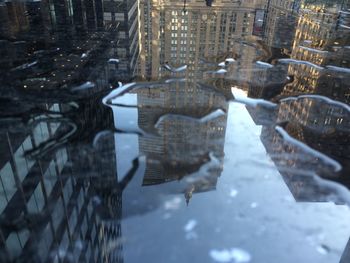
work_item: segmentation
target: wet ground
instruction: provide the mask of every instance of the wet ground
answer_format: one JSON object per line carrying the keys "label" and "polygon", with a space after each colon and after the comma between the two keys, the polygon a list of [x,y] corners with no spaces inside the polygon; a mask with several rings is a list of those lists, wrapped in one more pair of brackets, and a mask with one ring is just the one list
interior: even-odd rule
{"label": "wet ground", "polygon": [[349,1],[197,1],[183,2],[161,1],[41,1],[0,1],[0,262],[187,262],[350,263],[350,21]]}

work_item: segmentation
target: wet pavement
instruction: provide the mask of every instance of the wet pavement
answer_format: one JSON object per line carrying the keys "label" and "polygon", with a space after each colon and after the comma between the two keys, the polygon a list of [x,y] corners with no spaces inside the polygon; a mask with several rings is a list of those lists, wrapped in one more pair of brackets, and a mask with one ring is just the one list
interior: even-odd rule
{"label": "wet pavement", "polygon": [[253,1],[134,1],[78,0],[0,1],[0,262],[187,262],[350,263],[350,1],[259,0]]}

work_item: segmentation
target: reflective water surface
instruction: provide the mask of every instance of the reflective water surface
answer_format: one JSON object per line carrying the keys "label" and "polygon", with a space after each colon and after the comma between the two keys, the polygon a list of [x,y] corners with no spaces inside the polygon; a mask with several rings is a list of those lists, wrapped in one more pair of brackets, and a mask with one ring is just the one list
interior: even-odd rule
{"label": "reflective water surface", "polygon": [[346,0],[251,0],[247,1],[207,0],[174,1],[170,0],[78,0],[0,1],[0,262],[253,262],[284,263],[305,262],[350,263],[350,2]]}

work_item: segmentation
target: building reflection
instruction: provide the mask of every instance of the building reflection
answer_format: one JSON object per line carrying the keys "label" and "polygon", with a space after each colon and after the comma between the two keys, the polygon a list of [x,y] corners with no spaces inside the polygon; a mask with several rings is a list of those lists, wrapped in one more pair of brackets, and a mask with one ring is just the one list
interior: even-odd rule
{"label": "building reflection", "polygon": [[264,31],[264,35],[263,37],[266,43],[270,47],[280,49],[289,49],[291,48],[294,35],[296,17],[294,12],[297,12],[300,7],[298,1],[290,0],[279,1],[275,0],[268,1],[268,6]]}
{"label": "building reflection", "polygon": [[239,1],[235,2],[225,1],[215,1],[211,7],[206,7],[202,1],[187,1],[186,13],[182,9],[182,3],[174,1],[140,1],[140,18],[141,20],[140,27],[145,30],[140,30],[140,61],[139,72],[142,77],[154,79],[165,76],[167,71],[161,66],[168,62],[174,65],[189,65],[185,75],[187,77],[193,77],[201,72],[199,70],[204,59],[213,59],[224,58],[228,55],[236,54],[240,54],[240,50],[237,50],[237,42],[245,38],[252,37],[254,28],[255,15],[257,11],[263,9],[265,1]]}
{"label": "building reflection", "polygon": [[[350,154],[348,146],[350,142],[349,135],[349,111],[341,106],[332,104],[312,98],[304,98],[294,101],[286,101],[281,104],[274,115],[276,119],[273,122],[283,126],[283,129],[293,138],[317,151],[326,155],[339,163],[343,167],[340,172],[335,173],[333,167],[318,156],[308,152],[305,147],[291,143],[283,139],[280,134],[276,131],[274,126],[263,126],[260,138],[267,152],[279,171],[294,198],[298,202],[334,202],[341,205],[345,203],[341,199],[332,197],[333,193],[312,176],[314,173],[324,179],[339,183],[348,188],[350,187],[350,182],[348,176],[350,171],[349,162],[349,158]],[[340,263],[344,263],[349,261],[349,241],[341,258]]]}
{"label": "building reflection", "polygon": [[[320,94],[349,104],[349,87],[348,83],[349,75],[340,73],[339,68],[349,68],[349,52],[345,48],[349,43],[350,39],[347,30],[339,25],[338,13],[331,10],[320,10],[314,6],[314,11],[318,13],[312,13],[299,17],[296,28],[291,57],[296,60],[309,61],[316,66],[290,65],[288,69],[288,74],[295,76],[294,82],[286,86],[281,95],[286,96],[308,93]],[[330,66],[334,69],[322,70]]]}
{"label": "building reflection", "polygon": [[161,196],[177,194],[182,194],[188,205],[193,194],[214,190],[223,168],[225,135],[226,128],[228,104],[225,95],[206,85],[190,82],[174,81],[169,83],[165,82],[154,84],[147,82],[119,98],[114,99],[112,105],[116,129],[140,134],[116,134],[117,171],[122,177],[132,166],[133,161],[140,156],[144,157],[143,167],[137,174],[128,188],[123,199],[123,213],[126,217],[152,211],[161,205]]}
{"label": "building reflection", "polygon": [[[104,137],[94,149],[85,145],[90,143],[98,131],[112,128],[116,118],[92,96],[121,80],[128,80],[137,68],[138,57],[140,74],[163,77],[161,64],[168,60],[175,64],[188,63],[192,75],[202,59],[233,51],[228,47],[241,36],[252,36],[256,5],[248,5],[243,9],[234,3],[229,11],[224,10],[225,3],[214,3],[211,9],[201,7],[202,3],[189,3],[187,16],[182,16],[170,1],[160,8],[145,2],[123,1],[82,0],[78,1],[15,1],[0,3],[1,21],[0,25],[1,47],[0,70],[13,69],[0,77],[6,87],[15,87],[23,97],[27,91],[50,91],[75,87],[88,80],[96,86],[88,98],[78,102],[77,112],[72,113],[72,105],[51,97],[40,108],[53,113],[69,114],[71,122],[49,120],[40,113],[35,115],[34,119],[44,118],[31,128],[13,133],[5,130],[1,143],[3,151],[0,174],[2,193],[0,205],[1,249],[0,258],[2,263],[28,257],[34,262],[123,262],[121,225],[123,188],[118,182],[119,162],[117,136]],[[192,175],[200,177],[190,183],[185,182],[168,193],[182,193],[187,204],[194,193],[214,190],[223,165],[227,104],[223,91],[212,90],[203,84],[175,82],[168,85],[170,89],[159,88],[137,92],[139,128],[152,132],[157,131],[158,137],[138,137],[139,152],[147,157],[142,186],[148,186],[181,180]],[[24,152],[34,150],[39,154],[52,143],[56,147],[58,136],[69,132],[71,123],[77,130],[65,146],[49,148],[44,154],[32,159]],[[206,121],[199,120],[220,110],[222,115]],[[214,88],[225,87],[225,80],[216,80]],[[157,128],[148,125],[161,118]],[[156,31],[161,35],[157,44],[154,40]],[[47,93],[41,93],[45,101]]]}
{"label": "building reflection", "polygon": [[[293,6],[291,1],[270,1],[266,21],[264,38],[271,48],[272,57],[277,59],[289,57],[297,61],[305,61],[312,62],[313,66],[297,63],[290,64],[279,68],[283,76],[291,77],[291,82],[280,86],[264,85],[251,85],[248,89],[248,96],[258,98],[271,99],[279,103],[276,109],[267,111],[260,107],[248,109],[256,124],[263,126],[260,138],[267,152],[278,169],[294,198],[298,202],[324,202],[335,201],[338,205],[341,201],[332,199],[332,197],[309,172],[316,174],[322,178],[340,183],[349,188],[350,184],[348,176],[350,170],[349,163],[349,130],[350,126],[348,106],[349,102],[349,74],[340,71],[349,68],[349,54],[346,48],[349,44],[349,35],[344,24],[345,19],[338,19],[343,16],[340,10],[345,8],[344,2],[338,1],[326,1],[321,6],[304,0]],[[318,156],[308,154],[307,147],[324,154],[341,164],[342,170],[336,174],[329,163],[325,162]],[[276,124],[283,128],[290,136],[305,145],[305,148],[286,140],[275,129]],[[308,97],[287,99],[292,96],[298,96],[308,94],[315,94],[330,98],[336,103],[315,97]],[[259,74],[261,80],[272,79],[273,70],[267,70]],[[341,263],[349,261],[349,241],[340,260]],[[296,11],[303,15],[296,16]]]}
{"label": "building reflection", "polygon": [[[327,197],[322,197],[316,182],[308,182],[306,176],[302,176],[302,171],[311,170],[328,179],[340,182],[348,187],[350,186],[347,175],[349,171],[348,158],[349,154],[348,150],[349,138],[348,134],[350,126],[347,106],[337,102],[349,103],[349,74],[345,72],[349,65],[349,54],[346,48],[349,44],[349,35],[339,18],[339,11],[342,7],[340,1],[318,5],[302,1],[298,7],[298,11],[289,1],[270,1],[270,7],[267,19],[265,37],[270,44],[281,50],[287,49],[291,59],[295,61],[306,61],[311,63],[292,63],[282,68],[284,76],[288,75],[292,77],[292,81],[273,90],[273,87],[251,85],[248,89],[249,96],[274,100],[279,102],[278,108],[266,114],[262,114],[258,109],[248,108],[255,122],[260,125],[264,125],[261,135],[261,140],[274,162],[280,169],[283,177],[297,201],[326,201]],[[296,145],[288,144],[274,128],[276,123],[282,126],[292,137],[318,151],[327,155],[341,164],[343,168],[341,172],[335,176],[321,160],[316,157],[310,159],[303,149]],[[275,25],[270,21],[276,21],[274,17],[276,13],[275,9],[279,11],[278,19],[293,17],[293,12],[300,11],[302,15],[294,18],[295,23],[289,25],[290,30],[294,35],[287,38],[288,42],[275,41],[276,37],[282,35],[279,31],[280,25]],[[334,100],[333,102],[317,97],[306,97],[290,99],[291,96],[299,96],[307,94],[317,94]],[[267,71],[263,72],[267,76],[272,73]],[[288,167],[292,167],[288,172]]]}
{"label": "building reflection", "polygon": [[[318,188],[318,184],[311,176],[304,176],[303,171],[312,171],[325,178],[339,182],[348,187],[350,186],[347,176],[349,171],[348,158],[349,154],[348,150],[349,138],[348,134],[350,126],[347,106],[337,102],[349,103],[349,74],[341,70],[348,68],[350,54],[346,48],[349,44],[349,37],[347,31],[339,22],[339,11],[341,7],[334,2],[331,6],[310,4],[306,1],[297,6],[302,15],[296,17],[293,13],[298,10],[289,1],[271,1],[267,19],[265,38],[269,45],[276,49],[289,56],[277,56],[276,59],[289,57],[295,61],[306,61],[311,63],[293,63],[279,68],[283,76],[290,76],[292,82],[277,86],[267,85],[249,85],[247,94],[251,97],[270,99],[279,101],[277,109],[267,111],[260,108],[248,108],[256,124],[264,126],[261,133],[261,139],[267,151],[276,165],[293,195],[297,201],[327,201],[329,197]],[[291,136],[299,141],[339,162],[343,168],[336,176],[332,170],[316,156],[312,157],[300,146],[288,142],[274,129],[276,124],[281,126]],[[334,100],[335,102],[325,100],[320,97],[303,97],[290,99],[291,96],[298,96],[306,94],[317,94]],[[274,70],[266,70],[259,74],[264,79],[276,76]],[[282,24],[287,26],[281,30],[294,33],[284,38],[284,42],[279,41],[276,37],[284,36],[280,31]],[[274,24],[279,18],[286,22],[279,24]]]}
{"label": "building reflection", "polygon": [[[145,89],[137,93],[138,108],[138,122],[141,129],[150,131],[155,124],[155,132],[159,135],[150,137],[139,137],[139,150],[141,154],[146,156],[146,167],[143,182],[144,186],[164,183],[183,179],[187,176],[199,173],[202,178],[182,189],[176,190],[185,192],[187,203],[192,193],[215,189],[217,180],[221,173],[223,164],[225,135],[227,115],[225,114],[206,121],[200,120],[219,110],[226,112],[228,107],[226,99],[223,95],[203,87],[188,82],[184,83],[178,82],[159,88]],[[200,169],[213,162],[213,158],[218,159],[220,164],[201,174]]]}
{"label": "building reflection", "polygon": [[[349,36],[346,25],[338,22],[339,7],[315,6],[304,1],[216,1],[208,8],[203,1],[189,1],[184,13],[182,3],[171,1],[134,1],[79,0],[51,1],[40,1],[0,1],[0,60],[1,80],[5,88],[15,87],[21,95],[24,89],[34,91],[64,89],[77,86],[86,81],[92,81],[96,87],[87,100],[79,101],[77,111],[71,115],[72,105],[57,100],[45,103],[40,109],[69,116],[72,122],[48,119],[44,113],[29,117],[33,124],[31,130],[15,125],[14,130],[1,130],[1,135],[0,181],[0,261],[6,262],[28,257],[33,258],[33,262],[123,262],[123,253],[121,225],[124,187],[118,182],[126,152],[118,135],[103,137],[95,148],[85,146],[92,142],[95,134],[101,130],[120,127],[118,112],[101,106],[99,101],[91,98],[100,91],[115,85],[119,81],[129,81],[134,73],[146,79],[162,79],[170,76],[198,77],[204,60],[216,65],[227,57],[240,58],[230,72],[239,75],[238,68],[246,68],[245,79],[255,78],[257,85],[245,84],[250,96],[277,100],[306,93],[318,94],[349,104],[349,76],[338,68],[349,68]],[[230,80],[220,79],[207,83],[173,80],[151,88],[146,87],[132,92],[138,107],[133,112],[139,129],[151,136],[137,136],[137,153],[146,156],[146,164],[142,179],[143,189],[157,184],[161,188],[172,182],[183,182],[170,189],[167,194],[182,193],[187,204],[195,193],[214,190],[222,171],[227,117],[227,86],[231,84]],[[262,130],[261,139],[293,195],[297,201],[322,201],[314,184],[297,175],[299,171],[306,168],[318,172],[324,177],[350,186],[347,174],[349,170],[349,112],[338,104],[323,103],[314,98],[285,101],[269,116],[295,138],[341,163],[344,170],[334,178],[316,157],[305,158],[302,149],[286,143],[272,127],[266,125]],[[263,31],[263,40],[271,47],[271,60],[289,56],[293,59],[312,62],[315,66],[290,64],[277,74],[294,76],[288,85],[282,80],[272,87],[264,85],[277,72],[262,70],[255,74],[251,71],[253,62],[257,59],[256,48],[247,48],[243,41],[259,41]],[[73,128],[77,128],[71,143],[51,148],[42,156],[31,158],[23,153],[35,149],[40,152]],[[162,66],[168,62],[175,66],[188,65],[186,73],[170,73]],[[314,12],[296,18],[295,13],[306,7]],[[285,167],[295,167],[297,171],[288,171]],[[326,65],[334,66],[324,71]],[[217,117],[208,117],[221,112]]]}
{"label": "building reflection", "polygon": [[[121,235],[120,223],[121,211],[121,192],[110,194],[107,190],[114,186],[110,181],[116,181],[116,166],[113,152],[108,155],[113,157],[103,163],[100,154],[106,154],[104,148],[114,144],[113,137],[99,146],[101,151],[87,155],[82,151],[77,153],[74,146],[60,148],[50,151],[42,157],[32,158],[24,153],[34,148],[43,146],[46,142],[56,138],[59,133],[65,130],[66,123],[45,118],[27,132],[20,130],[14,133],[2,132],[1,141],[2,149],[0,177],[1,185],[0,211],[1,215],[1,261],[6,262],[27,257],[36,262],[60,262],[66,260],[93,262],[103,260],[109,262],[122,262],[121,245],[110,248],[111,243],[117,243]],[[91,129],[97,130],[109,127],[112,120],[110,112],[103,108],[99,115],[104,116],[103,121],[96,122],[92,119],[84,119],[78,131],[83,138],[89,141],[93,139],[94,133]],[[101,200],[98,207],[102,207],[109,212],[111,206],[114,212],[107,213],[102,219],[98,213],[97,207],[91,193],[98,193],[104,189],[104,195],[100,195]],[[95,111],[99,106],[99,101],[86,102],[81,107],[80,117],[86,117],[88,110]],[[56,104],[46,106],[57,112],[64,112],[67,105]],[[88,126],[90,130],[90,135],[85,135],[81,133]],[[109,218],[116,219],[111,223],[105,220]],[[109,188],[103,186],[108,181]]]}
{"label": "building reflection", "polygon": [[[137,1],[114,2],[101,0],[57,1],[50,1],[8,1],[0,4],[1,21],[0,30],[1,49],[0,70],[13,69],[2,76],[8,85],[20,89],[26,88],[36,90],[71,87],[88,80],[94,82],[97,88],[102,89],[114,85],[120,80],[125,81],[134,73],[138,56],[137,11]],[[115,59],[119,59],[119,63],[114,63]]]}
{"label": "building reflection", "polygon": [[[286,66],[279,64],[278,70],[271,69],[261,70],[254,78],[260,79],[250,86],[248,95],[251,97],[277,100],[284,97],[301,95],[307,93],[321,94],[342,101],[347,102],[348,94],[348,75],[334,69],[334,67],[347,68],[349,55],[346,47],[349,41],[349,36],[346,29],[348,21],[346,12],[341,11],[345,6],[344,1],[325,1],[319,4],[309,1],[276,1],[270,0],[268,4],[264,34],[263,38],[269,48],[270,57],[267,62],[275,62],[282,58],[291,58],[297,61],[305,61],[310,62],[315,66],[298,63],[293,63]],[[278,82],[282,85],[271,85],[267,82],[271,82],[278,77],[287,75],[291,77],[291,83],[287,84],[280,80]],[[322,68],[332,65],[334,70],[329,69],[325,70]]]}
{"label": "building reflection", "polygon": [[[186,77],[192,80],[183,82],[179,79],[172,82],[163,82],[157,86],[140,88],[127,95],[132,105],[138,105],[136,109],[126,109],[120,106],[113,106],[116,129],[139,130],[155,136],[140,136],[136,139],[132,137],[120,136],[116,139],[117,151],[121,153],[128,146],[124,143],[138,147],[138,151],[129,150],[127,159],[124,154],[119,154],[119,163],[130,163],[135,156],[142,155],[146,157],[146,165],[142,180],[142,187],[164,184],[160,188],[168,189],[167,183],[178,181],[177,187],[169,187],[168,194],[183,193],[188,204],[193,193],[213,190],[221,173],[224,155],[224,144],[227,116],[225,114],[204,122],[200,120],[219,110],[227,112],[227,99],[231,99],[232,95],[228,88],[230,80],[220,79],[199,82],[197,77],[203,77],[207,68],[203,68],[203,61],[211,61],[216,65],[218,60],[238,54],[245,58],[237,64],[245,63],[250,64],[256,56],[256,50],[243,47],[241,40],[247,38],[257,38],[252,34],[259,29],[254,27],[256,12],[264,7],[264,1],[252,1],[243,3],[218,1],[208,8],[202,1],[188,1],[185,13],[181,3],[170,1],[140,1],[139,8],[139,56],[138,73],[143,79],[162,79],[172,77]],[[183,73],[170,72],[163,66],[168,63],[174,66],[187,65],[187,70]],[[125,121],[121,116],[126,114],[131,117]],[[192,183],[186,182],[193,179]]]}
{"label": "building reflection", "polygon": [[[58,138],[58,134],[66,132],[66,123],[59,119],[55,120],[39,115],[32,120],[41,119],[28,131],[13,128],[15,132],[2,131],[1,141],[2,149],[0,177],[1,181],[0,213],[1,241],[1,262],[8,262],[22,258],[27,258],[28,262],[62,262],[66,260],[73,262],[97,262],[101,260],[105,262],[122,262],[121,229],[120,223],[121,217],[121,192],[117,186],[116,177],[116,167],[113,137],[100,142],[95,151],[88,147],[77,151],[77,147],[85,141],[90,142],[99,129],[109,128],[113,121],[111,112],[100,104],[99,100],[91,100],[83,102],[75,116],[81,120],[77,132],[80,140],[77,144],[73,143],[66,146],[49,150],[43,157],[26,155],[25,152],[37,147],[42,148],[47,143]],[[67,104],[58,104],[47,105],[48,109],[58,112],[66,112]],[[99,119],[86,118],[99,108]],[[85,132],[88,126],[89,132]]]}
{"label": "building reflection", "polygon": [[[33,92],[40,91],[40,95],[32,99],[39,108],[30,114],[23,113],[23,119],[29,123],[24,128],[21,121],[11,121],[8,129],[1,128],[0,186],[1,190],[0,203],[0,262],[10,262],[23,259],[29,262],[123,262],[121,236],[121,219],[122,191],[118,185],[114,144],[114,137],[102,140],[96,149],[84,146],[91,143],[97,131],[113,127],[112,111],[101,105],[99,94],[98,99],[90,97],[120,80],[129,79],[135,68],[137,55],[137,6],[136,1],[121,2],[117,4],[107,1],[98,0],[80,1],[10,1],[0,2],[0,68],[3,90],[16,89],[16,95],[21,98]],[[94,83],[94,88],[86,99],[77,103],[65,102],[65,89],[77,86],[88,80]],[[7,113],[17,115],[14,102],[9,98],[10,109]],[[110,63],[109,59],[119,58],[119,63]],[[61,97],[57,94],[57,89],[61,89]],[[71,100],[75,98],[74,94],[69,94]],[[70,143],[61,140],[68,137]],[[55,114],[64,116],[55,118]],[[25,152],[32,152],[32,157]]]}

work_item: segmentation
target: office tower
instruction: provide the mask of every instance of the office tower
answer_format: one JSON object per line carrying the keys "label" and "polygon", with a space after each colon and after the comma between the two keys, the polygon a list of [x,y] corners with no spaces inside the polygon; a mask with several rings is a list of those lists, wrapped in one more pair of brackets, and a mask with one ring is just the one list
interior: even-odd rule
{"label": "office tower", "polygon": [[[186,177],[199,173],[201,180],[197,180],[193,185],[179,184],[178,192],[183,192],[188,200],[189,192],[193,193],[215,189],[217,180],[221,173],[224,154],[223,150],[225,137],[226,114],[203,122],[199,120],[219,109],[227,111],[227,103],[224,96],[214,91],[193,83],[178,83],[166,84],[162,87],[137,91],[137,99],[139,107],[138,114],[138,124],[141,129],[155,135],[150,137],[144,136],[139,137],[139,152],[146,157],[146,166],[143,181],[143,186],[165,183],[178,180],[186,181]],[[217,162],[213,167],[203,172],[204,167]]]}
{"label": "office tower", "polygon": [[[36,262],[54,262],[67,259],[82,262],[96,262],[102,258],[106,262],[122,262],[122,247],[120,243],[121,231],[121,191],[118,190],[114,144],[114,137],[111,136],[97,142],[95,150],[88,146],[94,138],[96,132],[108,128],[113,125],[112,115],[109,109],[101,105],[98,100],[93,99],[80,104],[80,109],[74,114],[79,122],[70,123],[59,119],[41,118],[40,122],[34,120],[32,128],[27,131],[5,133],[1,141],[2,149],[6,149],[1,158],[0,172],[1,188],[4,195],[0,197],[1,211],[1,246],[6,253],[0,255],[2,261],[13,260],[20,256],[24,257],[28,255]],[[80,138],[73,143],[59,146],[61,136],[71,131],[76,126],[75,132],[68,139]],[[48,106],[51,111],[64,112],[71,109],[68,105],[56,103]],[[99,120],[90,117],[94,114],[99,107]],[[25,153],[34,150],[34,159]],[[58,147],[48,147],[53,140]]]}
{"label": "office tower", "polygon": [[338,69],[347,68],[349,64],[349,53],[346,47],[350,40],[346,33],[346,29],[340,26],[336,13],[323,13],[320,15],[307,15],[299,17],[295,33],[291,55],[291,58],[298,60],[311,62],[313,64],[307,65],[303,65],[299,63],[289,65],[288,74],[295,76],[295,80],[283,89],[282,96],[298,95],[300,93],[310,93],[321,94],[345,102],[349,101],[349,87],[347,79],[350,79],[346,74],[342,74]]}
{"label": "office tower", "polygon": [[256,10],[264,7],[263,3],[254,1],[236,2],[226,2],[222,1],[214,2],[212,7],[208,7],[201,1],[188,2],[184,8],[181,3],[168,1],[140,1],[140,42],[141,46],[140,53],[140,72],[141,76],[154,79],[165,76],[166,72],[161,66],[167,62],[174,65],[189,65],[185,77],[194,77],[195,71],[200,67],[202,59],[216,59],[221,56],[223,57],[232,55],[233,51],[233,46],[238,39],[244,37],[248,38],[252,36],[254,20]]}
{"label": "office tower", "polygon": [[[305,2],[301,3],[300,8],[308,8],[314,11],[299,16],[296,21],[296,25],[289,49],[290,58],[297,62],[286,64],[282,75],[292,77],[292,81],[282,86],[278,93],[273,96],[273,100],[287,99],[278,103],[278,107],[272,110],[249,109],[256,123],[263,126],[261,134],[261,139],[267,151],[276,165],[293,195],[297,201],[327,201],[330,197],[320,191],[318,184],[310,173],[314,173],[323,178],[339,182],[349,188],[349,181],[346,176],[349,170],[349,166],[347,161],[348,151],[347,147],[348,143],[347,133],[349,126],[347,109],[339,104],[323,100],[327,97],[339,102],[349,103],[349,87],[348,83],[349,77],[342,69],[348,68],[348,51],[344,48],[348,45],[349,39],[344,28],[339,23],[338,16],[339,6],[336,2],[331,5],[313,5]],[[342,170],[335,174],[334,167],[315,154],[310,154],[306,149],[283,138],[274,128],[276,124],[280,125],[292,138],[296,139],[311,149],[323,153],[342,165]],[[261,98],[266,98],[266,93],[271,87],[264,87],[257,91],[252,87],[254,97]],[[292,96],[306,95],[309,94],[318,94],[322,97],[308,97],[288,99]],[[266,27],[271,29],[271,21],[268,17]],[[267,34],[266,38],[275,39]],[[275,3],[278,9],[283,8]],[[302,172],[309,172],[308,176]]]}
{"label": "office tower", "polygon": [[110,54],[110,58],[119,60],[119,63],[111,64],[109,68],[115,70],[114,74],[127,76],[133,74],[135,70],[138,56],[138,2],[134,0],[130,1],[125,0],[120,2],[114,1],[103,1],[103,14],[105,26],[107,28],[115,26],[116,28],[117,36],[113,43],[114,49]]}
{"label": "office tower", "polygon": [[268,5],[265,24],[264,36],[264,40],[268,46],[276,48],[282,48],[290,49],[292,45],[292,41],[294,36],[295,27],[297,10],[295,8],[294,1],[290,1],[284,0],[282,1],[272,0],[268,2]]}

